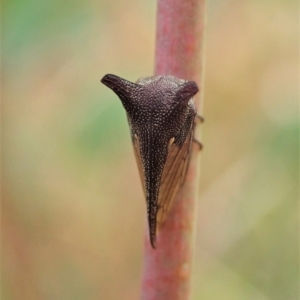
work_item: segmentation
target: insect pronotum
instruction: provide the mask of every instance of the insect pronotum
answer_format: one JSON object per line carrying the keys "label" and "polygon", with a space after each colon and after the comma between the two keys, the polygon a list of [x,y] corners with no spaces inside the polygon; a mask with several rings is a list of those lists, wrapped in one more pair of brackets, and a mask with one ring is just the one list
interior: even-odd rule
{"label": "insect pronotum", "polygon": [[120,99],[126,111],[130,128],[132,141],[146,200],[151,246],[155,248],[157,231],[161,228],[178,190],[184,181],[189,162],[191,147],[194,136],[194,126],[197,113],[192,97],[199,91],[195,82],[181,79],[171,76],[157,76],[142,78],[135,83],[130,82],[115,75],[107,74],[102,78],[101,82],[114,91]]}

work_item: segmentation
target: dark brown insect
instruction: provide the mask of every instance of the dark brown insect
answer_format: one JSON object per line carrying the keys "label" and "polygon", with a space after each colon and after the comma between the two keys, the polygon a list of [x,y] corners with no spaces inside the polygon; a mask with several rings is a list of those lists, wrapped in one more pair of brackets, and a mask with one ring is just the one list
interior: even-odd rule
{"label": "dark brown insect", "polygon": [[194,122],[196,114],[196,109],[192,97],[199,91],[195,82],[184,80],[171,76],[156,76],[139,79],[136,84],[114,75],[108,74],[102,78],[101,82],[114,91],[119,97],[127,113],[134,150],[140,174],[147,205],[147,209],[151,246],[155,248],[157,230],[161,228],[178,190],[184,181],[189,162],[191,147],[194,135]]}

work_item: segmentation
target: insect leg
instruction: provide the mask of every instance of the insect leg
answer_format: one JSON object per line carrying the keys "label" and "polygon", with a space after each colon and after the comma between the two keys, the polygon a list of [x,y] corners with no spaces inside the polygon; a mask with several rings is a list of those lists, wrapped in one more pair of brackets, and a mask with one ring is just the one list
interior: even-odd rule
{"label": "insect leg", "polygon": [[204,122],[204,118],[201,116],[197,114],[195,118],[197,122],[198,121],[199,123],[203,123]]}
{"label": "insect leg", "polygon": [[[204,118],[201,116],[197,114],[195,117],[194,122],[194,127],[196,126],[198,122],[201,123],[205,122],[204,121]],[[196,139],[194,137],[192,141],[198,145],[199,149],[199,151],[201,151],[203,147],[203,144]]]}
{"label": "insect leg", "polygon": [[193,137],[193,142],[197,144],[199,147],[199,151],[201,151],[203,147],[203,144],[194,138]]}

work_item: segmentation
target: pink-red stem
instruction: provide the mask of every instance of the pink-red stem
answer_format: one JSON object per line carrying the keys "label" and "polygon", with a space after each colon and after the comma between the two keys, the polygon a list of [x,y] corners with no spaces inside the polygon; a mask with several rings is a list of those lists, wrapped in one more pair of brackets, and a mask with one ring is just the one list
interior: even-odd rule
{"label": "pink-red stem", "polygon": [[[152,249],[149,240],[147,228],[145,235],[144,271],[142,282],[142,300],[184,300],[189,298],[192,261],[193,234],[195,219],[195,209],[199,164],[197,147],[194,148],[185,184],[180,190],[163,228],[158,234],[157,239],[156,249]],[[202,48],[203,44],[204,14],[204,0],[159,0],[157,14],[156,58],[155,75],[173,75],[179,78],[196,81],[201,90],[201,77],[203,66]],[[201,91],[195,100],[199,112]]]}

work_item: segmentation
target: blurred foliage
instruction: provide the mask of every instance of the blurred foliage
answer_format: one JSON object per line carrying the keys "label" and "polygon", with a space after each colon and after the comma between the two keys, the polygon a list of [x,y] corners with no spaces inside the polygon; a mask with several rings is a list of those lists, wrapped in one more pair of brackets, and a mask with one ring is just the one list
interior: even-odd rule
{"label": "blurred foliage", "polygon": [[[138,299],[142,266],[142,244],[146,211],[136,165],[134,160],[125,113],[118,99],[98,81],[105,73],[114,73],[133,81],[153,73],[155,26],[155,1],[64,1],[10,0],[3,3],[3,44],[2,57],[3,115],[2,286],[2,299]],[[299,5],[297,1],[229,1],[212,0],[207,3],[206,59],[205,63],[203,144],[201,172],[192,299],[257,299],[299,299],[298,227],[299,223],[299,74],[298,35]]]}

